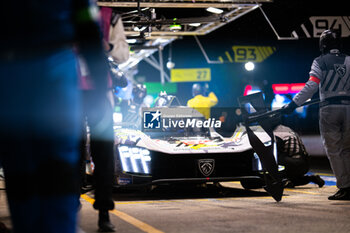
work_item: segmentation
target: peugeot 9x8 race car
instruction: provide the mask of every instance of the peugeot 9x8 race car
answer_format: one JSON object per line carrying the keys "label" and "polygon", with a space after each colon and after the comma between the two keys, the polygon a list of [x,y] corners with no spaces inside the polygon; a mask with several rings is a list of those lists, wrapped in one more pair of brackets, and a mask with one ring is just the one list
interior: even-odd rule
{"label": "peugeot 9x8 race car", "polygon": [[[274,133],[270,124],[269,116],[255,119],[256,114],[251,117],[243,117],[243,123],[235,124],[230,134],[224,133],[220,130],[224,123],[222,119],[214,118],[205,119],[200,110],[181,106],[171,107],[167,105],[158,107],[142,109],[142,117],[135,118],[128,128],[125,124],[115,125],[115,187],[132,187],[179,183],[191,183],[198,184],[209,183],[213,184],[225,181],[240,181],[243,187],[249,189],[263,187],[276,201],[280,201],[283,194],[282,180],[279,174],[279,169],[284,169],[277,164],[278,152]],[[244,115],[246,101],[243,97],[241,109]],[[253,101],[248,108],[257,109],[259,114],[259,109]],[[257,97],[261,100],[262,94],[255,95],[253,99]],[[289,134],[291,130],[289,128],[285,133]]]}
{"label": "peugeot 9x8 race car", "polygon": [[[221,127],[222,122],[213,118],[205,119],[201,113],[195,109],[187,107],[177,106],[179,107],[166,107],[146,108],[142,109],[141,129],[115,128],[116,157],[116,186],[143,185],[152,185],[184,182],[191,183],[202,183],[228,181],[240,181],[243,186],[251,187],[252,182],[261,187],[264,168],[259,157],[252,147],[245,127],[241,123],[228,138],[223,136],[216,131]],[[260,125],[255,125],[250,128],[259,139],[263,145],[269,145],[274,142],[268,134],[264,131]],[[277,159],[276,145],[273,154]]]}

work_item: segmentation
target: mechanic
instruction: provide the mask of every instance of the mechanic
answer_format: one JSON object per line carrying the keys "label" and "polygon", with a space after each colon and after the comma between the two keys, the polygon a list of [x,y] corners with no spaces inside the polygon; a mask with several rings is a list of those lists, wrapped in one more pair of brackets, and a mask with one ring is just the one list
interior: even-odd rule
{"label": "mechanic", "polygon": [[140,128],[141,126],[142,108],[145,107],[149,107],[144,102],[144,98],[146,97],[147,93],[147,89],[146,85],[140,83],[136,84],[136,83],[133,84],[129,83],[132,87],[132,98],[130,99],[126,99],[121,101],[120,105],[121,111],[123,115],[123,122],[126,122],[134,124],[135,128]]}
{"label": "mechanic", "polygon": [[207,120],[210,116],[210,108],[214,106],[218,103],[218,100],[213,91],[208,94],[209,89],[209,85],[206,83],[202,85],[199,83],[194,83],[192,87],[192,94],[193,98],[189,100],[188,99],[187,106],[190,107],[194,108],[204,115],[204,116]]}
{"label": "mechanic", "polygon": [[[114,209],[114,201],[112,196],[114,177],[114,140],[113,119],[114,99],[112,89],[112,84],[115,83],[126,85],[126,80],[122,81],[119,79],[122,77],[114,76],[112,81],[112,73],[108,73],[108,89],[105,94],[103,99],[96,101],[93,94],[94,86],[89,79],[90,70],[86,69],[84,60],[80,60],[80,72],[83,106],[83,122],[86,123],[90,130],[90,148],[91,156],[95,166],[93,174],[95,193],[95,200],[93,207],[99,211],[98,222],[99,232],[115,232],[115,226],[111,223],[108,211]],[[102,7],[100,12],[101,14],[101,26],[103,33],[103,39],[105,51],[112,56],[115,62],[125,62],[129,57],[129,51],[121,22],[121,18],[115,19],[118,16],[112,12],[112,8]],[[82,178],[85,174],[85,165],[84,161],[87,156],[87,133],[86,131],[87,127],[83,127],[84,129],[83,139],[81,143],[81,165]],[[119,23],[118,28],[123,31],[113,30],[118,21]],[[82,194],[90,189],[84,189],[84,180],[83,178]],[[116,37],[115,33],[123,34]]]}
{"label": "mechanic", "polygon": [[320,188],[324,186],[325,182],[319,175],[309,175],[305,174],[309,171],[310,166],[309,157],[304,145],[301,140],[299,136],[292,130],[288,127],[282,125],[278,125],[274,130],[274,134],[276,137],[277,145],[279,153],[278,154],[278,164],[283,166],[286,168],[282,171],[281,171],[283,179],[284,186],[290,188],[297,186],[305,185],[311,182],[317,184]]}
{"label": "mechanic", "polygon": [[341,45],[340,38],[338,31],[332,30],[325,30],[320,37],[319,44],[322,54],[314,60],[311,67],[310,76],[303,89],[295,96],[291,102],[283,107],[283,112],[289,114],[311,97],[319,88],[319,94],[321,102],[320,107],[320,118],[319,122],[321,135],[325,149],[333,171],[336,177],[338,190],[335,194],[328,197],[329,200],[350,200],[350,79],[350,57],[340,52]]}
{"label": "mechanic", "polygon": [[85,0],[49,1],[36,1],[21,0],[2,2],[0,20],[2,24],[2,31],[0,43],[0,159],[4,169],[5,176],[6,190],[14,233],[63,233],[74,233],[77,229],[77,216],[79,193],[78,185],[79,179],[78,167],[79,153],[78,148],[80,133],[80,112],[81,106],[76,67],[77,60],[74,51],[75,45],[86,60],[96,87],[94,94],[95,99],[101,98],[106,90],[106,76],[108,67],[102,46],[99,28],[91,15],[89,1]]}

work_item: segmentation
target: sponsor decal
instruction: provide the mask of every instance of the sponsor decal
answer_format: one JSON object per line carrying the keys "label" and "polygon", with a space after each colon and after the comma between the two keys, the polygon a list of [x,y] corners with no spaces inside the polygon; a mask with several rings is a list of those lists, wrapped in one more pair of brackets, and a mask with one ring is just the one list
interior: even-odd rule
{"label": "sponsor decal", "polygon": [[132,184],[132,182],[131,178],[118,178],[117,181],[119,185],[125,185]]}
{"label": "sponsor decal", "polygon": [[180,143],[187,145],[203,144],[213,142],[210,140],[182,140],[180,141],[177,142]]}
{"label": "sponsor decal", "polygon": [[198,128],[196,129],[207,128],[220,128],[222,123],[221,121],[214,118],[210,118],[206,119],[202,117],[187,115],[181,116],[183,115],[178,115],[174,116],[170,115],[165,115],[159,110],[148,110],[143,112],[143,129],[152,130],[156,130],[179,129],[191,128],[193,129]]}
{"label": "sponsor decal", "polygon": [[146,129],[160,129],[161,127],[161,114],[159,110],[155,111],[146,111],[143,113],[143,117],[144,127]]}
{"label": "sponsor decal", "polygon": [[217,128],[221,127],[221,121],[217,120],[213,119],[215,118],[210,118],[206,120],[196,119],[192,119],[188,118],[184,120],[183,119],[179,120],[169,119],[163,119],[163,127],[166,128],[207,128],[212,127]]}
{"label": "sponsor decal", "polygon": [[215,160],[213,159],[199,159],[198,162],[199,171],[205,176],[207,177],[211,175],[214,170],[215,166]]}
{"label": "sponsor decal", "polygon": [[343,64],[334,64],[334,68],[336,72],[339,76],[341,78],[345,76],[346,72],[346,66]]}

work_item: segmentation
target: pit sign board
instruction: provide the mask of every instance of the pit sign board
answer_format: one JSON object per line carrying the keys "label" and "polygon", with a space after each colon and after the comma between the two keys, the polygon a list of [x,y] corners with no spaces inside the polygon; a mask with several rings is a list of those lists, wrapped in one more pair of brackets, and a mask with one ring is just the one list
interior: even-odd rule
{"label": "pit sign board", "polygon": [[232,46],[232,49],[234,53],[234,61],[237,62],[246,62],[250,61],[255,62],[261,62],[274,53],[276,49],[274,47],[268,46]]}
{"label": "pit sign board", "polygon": [[199,68],[193,69],[195,68],[192,68],[188,69],[171,69],[170,76],[171,74],[171,82],[206,82],[211,80],[211,72],[210,68]]}

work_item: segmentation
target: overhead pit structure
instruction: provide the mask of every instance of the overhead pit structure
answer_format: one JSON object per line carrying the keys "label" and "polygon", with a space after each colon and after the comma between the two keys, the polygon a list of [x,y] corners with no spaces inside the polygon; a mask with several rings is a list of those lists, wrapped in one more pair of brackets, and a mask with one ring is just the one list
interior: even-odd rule
{"label": "overhead pit structure", "polygon": [[[162,83],[165,80],[162,61],[160,62],[162,50],[166,45],[183,36],[200,36],[205,35],[225,25],[258,8],[261,3],[266,3],[273,2],[273,0],[257,0],[255,1],[247,0],[154,0],[102,0],[98,1],[98,6],[116,7],[121,14],[124,26],[125,33],[130,40],[129,44],[132,50],[134,51],[129,60],[120,66],[122,70],[127,70],[159,50],[159,60],[158,64],[153,63],[152,65],[158,67],[163,76],[161,79]],[[211,13],[206,9],[210,8],[221,9],[220,13]],[[206,57],[204,50],[197,39],[202,51]]]}

